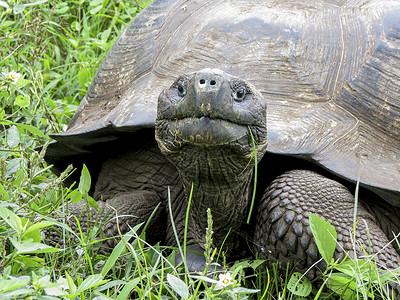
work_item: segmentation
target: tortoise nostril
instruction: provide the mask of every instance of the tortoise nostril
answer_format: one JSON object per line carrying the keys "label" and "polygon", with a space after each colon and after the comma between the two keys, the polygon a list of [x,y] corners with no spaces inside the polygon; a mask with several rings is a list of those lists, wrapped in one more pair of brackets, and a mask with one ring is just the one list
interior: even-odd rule
{"label": "tortoise nostril", "polygon": [[216,85],[216,81],[215,80],[211,80],[210,83],[210,85]]}
{"label": "tortoise nostril", "polygon": [[200,79],[200,84],[205,84],[205,80],[204,79]]}

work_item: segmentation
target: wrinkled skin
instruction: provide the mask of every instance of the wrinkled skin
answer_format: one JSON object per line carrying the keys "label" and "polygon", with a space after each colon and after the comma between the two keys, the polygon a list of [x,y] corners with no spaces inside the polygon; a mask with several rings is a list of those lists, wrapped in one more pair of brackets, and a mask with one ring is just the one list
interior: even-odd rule
{"label": "wrinkled skin", "polygon": [[[309,170],[289,170],[271,182],[260,177],[257,184],[258,192],[251,225],[247,227],[245,223],[249,212],[253,189],[254,175],[254,151],[264,173],[273,172],[267,167],[277,165],[263,159],[267,144],[266,101],[254,86],[244,80],[214,69],[206,69],[180,76],[171,87],[164,90],[159,97],[155,135],[158,147],[152,142],[110,158],[103,165],[95,190],[95,200],[105,200],[98,203],[107,212],[107,205],[115,208],[114,214],[127,215],[122,221],[122,232],[127,231],[129,227],[146,221],[158,204],[161,204],[146,232],[150,241],[171,245],[176,244],[168,217],[167,190],[169,186],[172,211],[179,238],[183,239],[184,222],[189,195],[193,189],[189,217],[188,238],[199,255],[190,255],[188,263],[192,271],[204,269],[205,260],[201,253],[204,246],[207,223],[206,210],[210,207],[214,218],[214,246],[225,249],[228,259],[239,255],[245,250],[246,240],[253,244],[252,250],[272,260],[279,260],[290,264],[300,271],[305,271],[320,259],[309,225],[308,214],[312,212],[330,222],[338,231],[338,243],[334,257],[341,260],[349,250],[351,256],[363,257],[362,247],[369,250],[383,268],[398,268],[399,256],[392,244],[386,246],[395,234],[399,233],[400,215],[397,211],[384,208],[375,209],[375,203],[360,200],[357,217],[364,220],[356,224],[356,254],[351,243],[351,232],[353,224],[354,196],[341,184]],[[106,235],[111,237],[117,234],[116,220],[111,220],[105,229]],[[311,278],[315,277],[315,268],[307,274]],[[72,209],[79,210],[79,204]],[[110,239],[109,246],[114,245]]]}

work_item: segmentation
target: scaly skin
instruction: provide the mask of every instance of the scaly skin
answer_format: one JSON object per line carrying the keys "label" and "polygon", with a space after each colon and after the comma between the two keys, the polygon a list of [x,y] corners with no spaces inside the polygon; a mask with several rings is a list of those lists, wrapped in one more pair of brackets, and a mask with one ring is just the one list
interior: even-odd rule
{"label": "scaly skin", "polygon": [[[336,229],[338,243],[334,255],[334,259],[342,260],[348,252],[351,257],[355,257],[351,236],[351,232],[353,225],[354,197],[343,185],[311,171],[303,170],[292,170],[278,177],[267,189],[261,201],[258,211],[255,238],[258,244],[254,249],[271,260],[290,264],[303,273],[321,257],[315,244],[309,224],[309,213],[311,212],[330,222]],[[362,249],[376,258],[377,264],[386,269],[398,268],[399,256],[392,244],[386,246],[389,242],[387,236],[376,223],[376,218],[367,211],[361,199],[357,211],[357,218],[358,222],[356,228],[356,250],[358,259],[366,256]],[[307,275],[311,279],[315,277],[316,268],[312,268]]]}

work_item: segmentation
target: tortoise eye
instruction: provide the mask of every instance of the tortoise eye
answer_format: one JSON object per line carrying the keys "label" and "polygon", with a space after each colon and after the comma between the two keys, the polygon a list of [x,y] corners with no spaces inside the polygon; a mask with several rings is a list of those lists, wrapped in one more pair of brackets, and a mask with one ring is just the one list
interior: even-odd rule
{"label": "tortoise eye", "polygon": [[178,82],[177,84],[177,88],[178,94],[180,97],[184,97],[186,94],[186,88],[183,83],[184,82]]}
{"label": "tortoise eye", "polygon": [[235,91],[234,91],[232,96],[235,101],[239,102],[243,101],[246,95],[246,88],[243,86],[238,87]]}

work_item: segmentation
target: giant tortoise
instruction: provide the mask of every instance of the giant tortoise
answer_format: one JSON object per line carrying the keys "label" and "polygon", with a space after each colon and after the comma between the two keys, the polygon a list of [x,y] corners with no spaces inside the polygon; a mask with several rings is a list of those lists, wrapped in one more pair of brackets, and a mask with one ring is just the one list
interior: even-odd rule
{"label": "giant tortoise", "polygon": [[[400,230],[400,13],[400,3],[389,0],[244,0],[210,1],[156,0],[143,10],[123,32],[106,55],[67,130],[52,136],[56,141],[48,147],[45,159],[59,172],[72,163],[79,169],[83,163],[87,165],[95,183],[93,195],[105,212],[111,206],[125,219],[122,230],[146,220],[160,203],[146,232],[149,241],[172,245],[176,243],[168,214],[168,198],[179,238],[183,238],[184,223],[189,195],[192,191],[188,230],[188,237],[193,249],[203,250],[207,223],[206,209],[210,207],[214,220],[214,245],[223,247],[229,259],[243,254],[245,245],[251,245],[251,250],[271,259],[290,263],[303,271],[318,260],[318,251],[309,226],[309,216],[311,212],[330,222],[338,232],[338,244],[334,258],[343,258],[345,253],[364,255],[363,248],[375,255],[378,263],[387,268],[398,268],[399,256],[394,242],[386,247]],[[357,214],[356,239],[355,248],[352,239],[355,183],[359,180],[361,187]],[[189,261],[191,269],[202,269],[204,257],[192,255]],[[108,236],[118,235],[115,219],[104,228]],[[247,221],[254,192],[255,200],[249,224]],[[257,160],[257,176],[253,168]]]}

